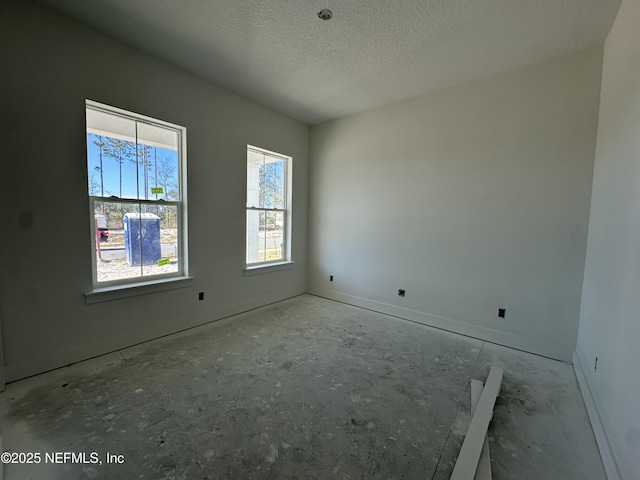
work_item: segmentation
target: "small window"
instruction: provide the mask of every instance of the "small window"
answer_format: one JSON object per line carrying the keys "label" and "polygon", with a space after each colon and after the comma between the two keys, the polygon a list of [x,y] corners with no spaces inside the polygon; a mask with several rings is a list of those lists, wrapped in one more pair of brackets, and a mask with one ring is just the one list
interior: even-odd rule
{"label": "small window", "polygon": [[186,130],[182,127],[86,100],[86,129],[88,188],[91,216],[90,220],[91,236],[95,251],[93,258],[93,288],[144,282],[152,280],[187,276],[186,245],[186,200],[185,177],[186,165],[185,144]]}
{"label": "small window", "polygon": [[247,152],[246,256],[246,263],[248,267],[291,261],[290,248],[291,209],[290,196],[290,184],[292,161],[290,157],[248,145]]}

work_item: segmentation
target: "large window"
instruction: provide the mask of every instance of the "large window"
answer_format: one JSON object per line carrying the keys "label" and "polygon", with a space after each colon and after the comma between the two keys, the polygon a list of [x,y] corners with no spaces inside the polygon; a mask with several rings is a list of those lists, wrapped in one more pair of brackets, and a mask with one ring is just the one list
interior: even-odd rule
{"label": "large window", "polygon": [[93,261],[93,287],[145,282],[152,280],[187,276],[187,268],[185,242],[186,238],[185,143],[186,130],[182,127],[86,100],[86,127],[88,190],[91,214],[91,235],[95,250]]}
{"label": "large window", "polygon": [[246,254],[246,263],[248,267],[291,261],[290,246],[291,207],[290,200],[291,158],[286,156],[248,145],[247,152]]}

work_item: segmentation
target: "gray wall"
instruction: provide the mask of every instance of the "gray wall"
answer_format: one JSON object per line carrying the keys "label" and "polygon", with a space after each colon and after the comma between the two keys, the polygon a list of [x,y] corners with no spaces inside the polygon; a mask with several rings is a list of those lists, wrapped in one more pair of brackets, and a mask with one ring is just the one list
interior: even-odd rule
{"label": "gray wall", "polygon": [[[313,293],[559,359],[570,361],[575,347],[584,264],[600,88],[602,47],[598,47],[316,126],[311,131],[309,289]],[[506,307],[506,319],[497,318],[498,307]],[[407,289],[406,298],[396,295],[399,288]]]}
{"label": "gray wall", "polygon": [[[22,2],[0,2],[0,137],[3,247],[0,267],[3,280],[1,297],[5,364],[8,381],[139,342],[306,291],[308,147],[309,127],[216,87],[200,79],[38,7]],[[90,305],[85,304],[84,293],[91,289],[91,243],[88,234],[89,210],[85,148],[85,98],[186,126],[188,143],[189,245],[191,273],[195,278],[191,287]],[[296,261],[292,269],[247,277],[243,276],[244,258],[246,144],[254,145],[293,156],[293,256]],[[197,301],[198,291],[205,291],[205,302]]]}
{"label": "gray wall", "polygon": [[640,0],[624,0],[605,45],[601,100],[587,253],[576,361],[577,374],[584,376],[583,391],[610,480],[621,478],[630,480],[640,478],[640,324],[640,44],[637,39],[640,22]]}

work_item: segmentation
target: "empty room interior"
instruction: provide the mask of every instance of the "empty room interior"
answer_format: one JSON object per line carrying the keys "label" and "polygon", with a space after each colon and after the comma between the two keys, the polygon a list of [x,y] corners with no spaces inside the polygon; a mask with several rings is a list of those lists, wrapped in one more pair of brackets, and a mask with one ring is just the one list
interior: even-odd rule
{"label": "empty room interior", "polygon": [[477,479],[640,480],[640,41],[640,0],[465,0],[353,1],[0,0],[0,183],[2,231],[0,247],[0,479],[461,479],[471,463]]}

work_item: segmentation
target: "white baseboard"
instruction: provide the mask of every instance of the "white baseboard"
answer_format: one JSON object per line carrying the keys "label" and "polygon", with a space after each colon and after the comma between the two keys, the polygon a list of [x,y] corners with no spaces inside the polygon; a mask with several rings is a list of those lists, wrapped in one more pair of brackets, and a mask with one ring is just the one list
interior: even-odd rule
{"label": "white baseboard", "polygon": [[593,396],[588,380],[583,368],[584,363],[576,351],[573,356],[573,365],[576,376],[596,441],[608,480],[622,480],[616,459],[612,449],[594,397]]}
{"label": "white baseboard", "polygon": [[299,289],[291,290],[254,298],[247,301],[212,309],[189,317],[174,319],[96,341],[59,351],[50,352],[46,355],[32,359],[27,363],[6,366],[5,373],[7,382],[12,382],[85,360],[103,355],[162,337],[186,330],[270,304],[303,294]]}
{"label": "white baseboard", "polygon": [[547,343],[540,341],[463,322],[422,312],[330,290],[312,287],[309,291],[310,294],[364,308],[440,329],[520,350],[562,361],[568,363],[572,362],[572,355],[571,348],[567,348],[560,345]]}

